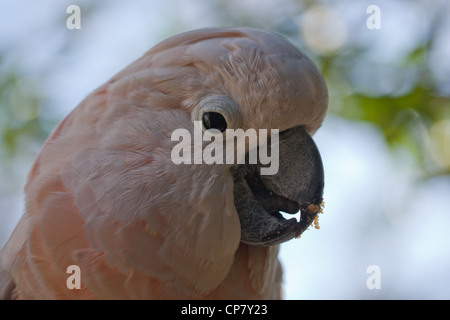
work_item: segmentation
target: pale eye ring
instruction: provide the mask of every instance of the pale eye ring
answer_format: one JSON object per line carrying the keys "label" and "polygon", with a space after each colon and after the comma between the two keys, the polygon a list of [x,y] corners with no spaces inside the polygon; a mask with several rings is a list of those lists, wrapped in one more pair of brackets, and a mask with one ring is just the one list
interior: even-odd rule
{"label": "pale eye ring", "polygon": [[227,96],[223,95],[212,95],[204,98],[195,106],[191,114],[191,119],[198,128],[205,132],[209,132],[216,131],[216,133],[220,132],[224,132],[228,129],[235,129],[241,127],[242,118],[239,106],[231,99]]}

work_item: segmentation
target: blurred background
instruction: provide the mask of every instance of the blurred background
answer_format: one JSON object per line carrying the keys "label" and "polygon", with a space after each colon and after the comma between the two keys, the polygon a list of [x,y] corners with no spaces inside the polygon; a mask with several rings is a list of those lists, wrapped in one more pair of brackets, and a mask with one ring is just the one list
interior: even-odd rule
{"label": "blurred background", "polygon": [[[250,26],[278,32],[286,37],[316,62],[326,79],[330,97],[329,111],[322,128],[313,136],[322,154],[325,170],[325,209],[320,218],[320,230],[310,228],[301,238],[282,245],[281,258],[284,268],[286,299],[450,299],[450,19],[450,1],[364,0],[315,1],[303,0],[138,0],[122,1],[114,0],[80,1],[72,0],[8,1],[0,0],[0,175],[0,248],[5,243],[23,211],[23,189],[28,171],[48,134],[83,98],[162,39],[182,31],[211,26]],[[65,12],[70,5],[78,5],[81,11],[80,29],[69,30],[71,12]]]}

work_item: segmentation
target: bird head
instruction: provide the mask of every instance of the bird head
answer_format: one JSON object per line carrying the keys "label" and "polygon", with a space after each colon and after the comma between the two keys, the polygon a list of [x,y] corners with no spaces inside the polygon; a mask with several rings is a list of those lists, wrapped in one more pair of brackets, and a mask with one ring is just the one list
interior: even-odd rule
{"label": "bird head", "polygon": [[[194,165],[203,163],[201,156],[208,145],[200,135],[200,158],[195,161],[192,149],[183,149],[187,161],[181,162],[181,166],[195,166],[187,170],[200,179],[200,171],[209,173],[208,181],[215,177],[214,182],[206,183],[204,179],[198,187],[207,189],[194,199],[201,205],[204,196],[208,195],[217,200],[210,209],[216,214],[224,209],[220,204],[232,189],[206,188],[214,183],[227,185],[232,179],[234,206],[228,207],[229,215],[238,214],[240,227],[240,241],[248,244],[261,246],[277,244],[299,236],[311,224],[321,207],[324,182],[324,174],[320,154],[311,136],[320,127],[327,109],[328,98],[326,86],[323,78],[313,62],[284,38],[273,33],[247,28],[216,29],[212,28],[183,33],[164,41],[153,48],[142,58],[123,72],[138,75],[140,70],[152,69],[150,82],[155,90],[173,98],[173,105],[179,106],[185,121],[173,130],[182,127],[193,136],[211,131],[218,148],[227,142],[234,141],[234,148],[223,148],[229,153],[234,151],[237,155],[223,155],[225,159],[234,159],[234,161],[217,161],[208,168]],[[276,165],[270,174],[261,174],[267,164],[262,163],[260,158],[249,164],[249,155],[252,151],[259,155],[270,154]],[[233,139],[232,130],[255,133],[257,139],[242,140],[246,148],[240,150]],[[279,211],[293,214],[301,211],[300,222],[293,218],[286,220]],[[149,78],[149,74],[143,74],[143,83]],[[186,142],[194,144],[194,137]],[[246,160],[238,163],[237,158]]]}
{"label": "bird head", "polygon": [[[324,175],[320,154],[311,137],[320,126],[325,116],[328,100],[324,79],[312,61],[281,36],[269,32],[247,28],[211,28],[182,33],[161,42],[89,95],[59,126],[47,141],[32,170],[25,190],[29,212],[45,208],[45,195],[52,190],[49,205],[60,201],[74,213],[73,221],[83,222],[79,232],[72,228],[70,233],[50,232],[49,225],[57,227],[61,215],[56,215],[59,210],[47,210],[42,219],[47,227],[46,240],[52,248],[61,248],[55,243],[72,243],[66,237],[83,234],[78,246],[89,246],[104,254],[109,264],[132,274],[140,273],[180,288],[206,294],[218,286],[228,274],[241,243],[253,246],[276,245],[300,235],[312,222],[320,209],[324,184]],[[88,251],[79,250],[74,259],[85,270],[89,268]],[[282,218],[281,211],[289,213],[301,212],[301,220]],[[249,135],[240,141],[229,133],[239,131]]]}

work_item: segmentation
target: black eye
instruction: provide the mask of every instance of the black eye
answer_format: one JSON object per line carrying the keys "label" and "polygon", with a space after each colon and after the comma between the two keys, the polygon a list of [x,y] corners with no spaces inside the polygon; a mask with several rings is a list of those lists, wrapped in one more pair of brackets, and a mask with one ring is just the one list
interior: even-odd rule
{"label": "black eye", "polygon": [[227,128],[227,123],[224,117],[220,113],[214,112],[207,112],[203,114],[203,124],[206,129],[217,129],[222,132],[224,132]]}

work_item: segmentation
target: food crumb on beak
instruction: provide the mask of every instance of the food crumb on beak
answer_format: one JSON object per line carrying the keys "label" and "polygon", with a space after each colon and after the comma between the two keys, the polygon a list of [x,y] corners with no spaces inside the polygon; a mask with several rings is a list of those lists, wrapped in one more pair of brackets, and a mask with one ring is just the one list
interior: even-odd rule
{"label": "food crumb on beak", "polygon": [[325,203],[323,200],[321,204],[319,205],[321,206],[314,205],[310,205],[308,208],[309,211],[310,209],[311,206],[314,206],[314,208],[311,208],[313,211],[314,209],[316,213],[317,211],[317,214],[314,219],[314,228],[316,229],[320,229],[319,222],[319,214],[323,214],[323,209],[325,205]]}
{"label": "food crumb on beak", "polygon": [[316,229],[320,229],[319,222],[319,216],[317,215],[314,219],[314,228]]}
{"label": "food crumb on beak", "polygon": [[[309,212],[307,213],[316,213],[316,215],[313,221],[315,230],[316,229],[320,229],[319,222],[319,214],[323,214],[323,210],[325,206],[325,201],[322,200],[321,204],[320,205],[312,204],[308,206],[306,210]],[[299,235],[294,238],[299,239],[301,239],[300,238],[302,234],[301,232]]]}

